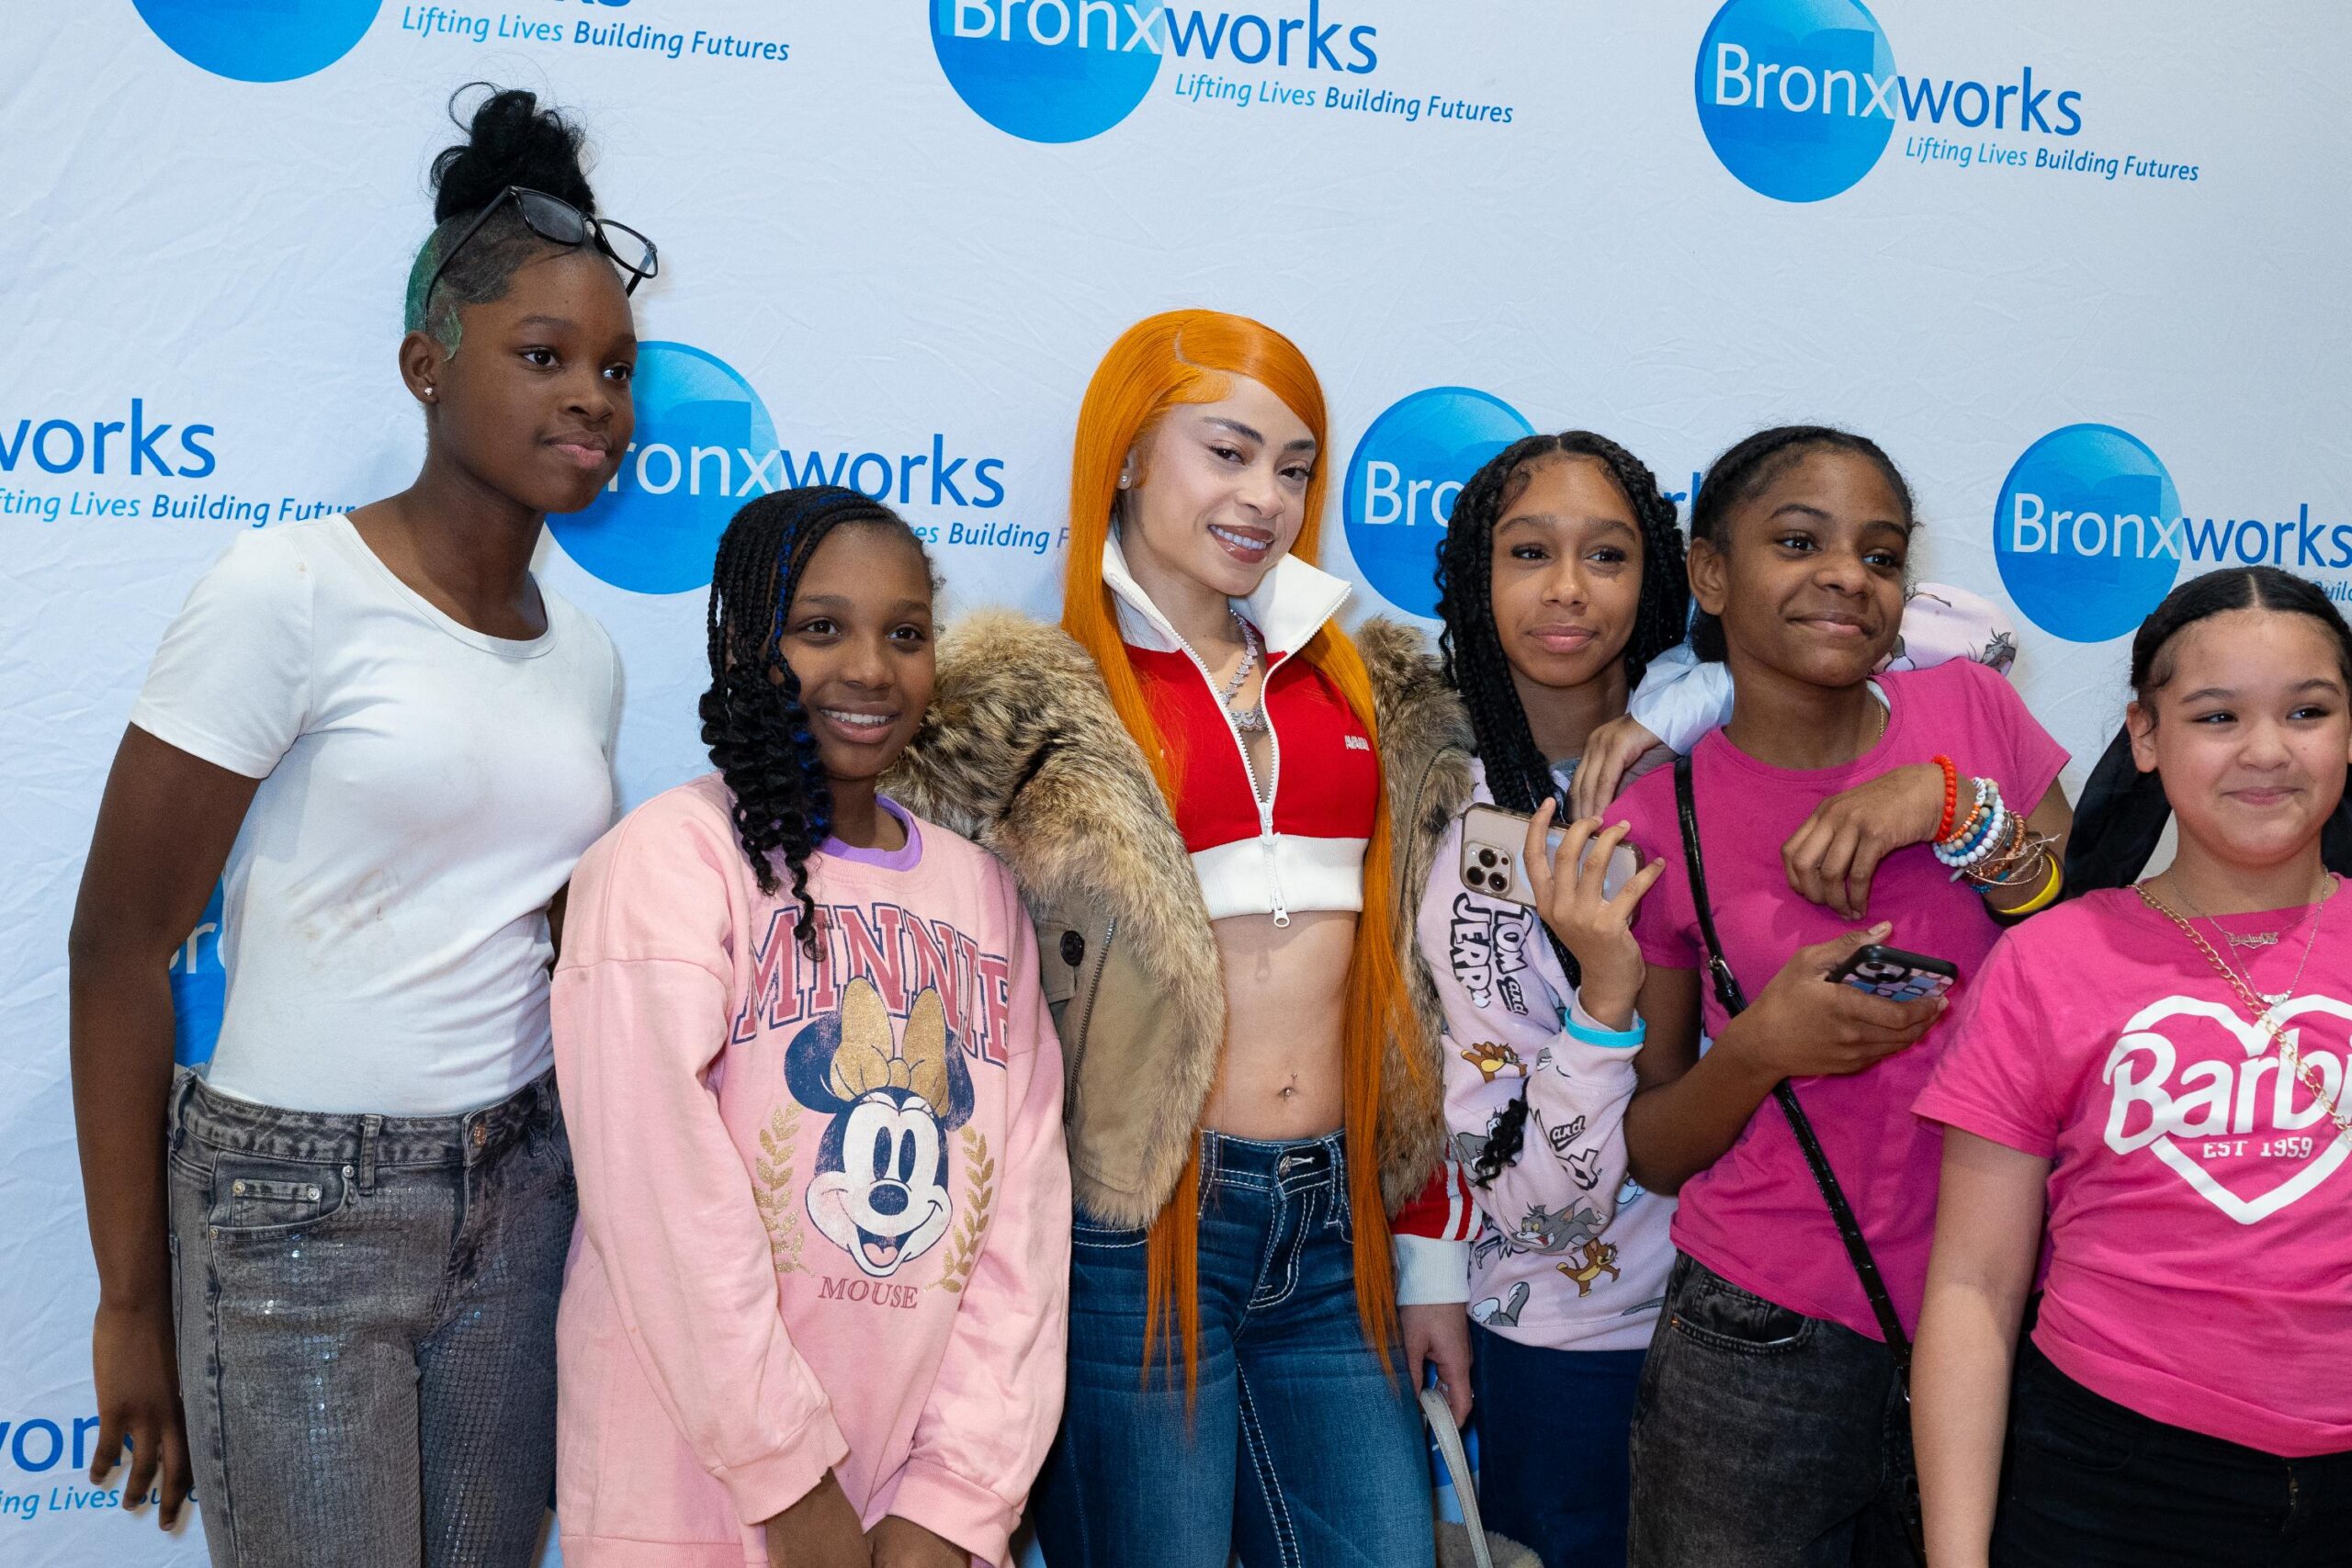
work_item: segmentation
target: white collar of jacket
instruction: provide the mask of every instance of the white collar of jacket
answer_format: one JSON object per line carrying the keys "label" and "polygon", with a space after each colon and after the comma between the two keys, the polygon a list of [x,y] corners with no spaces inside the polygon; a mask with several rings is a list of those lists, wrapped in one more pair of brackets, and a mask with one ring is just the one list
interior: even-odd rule
{"label": "white collar of jacket", "polygon": [[[1270,657],[1278,658],[1297,652],[1345,604],[1353,592],[1345,581],[1287,553],[1276,561],[1251,594],[1234,603],[1263,638]],[[1128,570],[1118,530],[1114,528],[1104,541],[1102,579],[1114,592],[1122,639],[1133,646],[1159,652],[1180,652],[1185,643]]]}

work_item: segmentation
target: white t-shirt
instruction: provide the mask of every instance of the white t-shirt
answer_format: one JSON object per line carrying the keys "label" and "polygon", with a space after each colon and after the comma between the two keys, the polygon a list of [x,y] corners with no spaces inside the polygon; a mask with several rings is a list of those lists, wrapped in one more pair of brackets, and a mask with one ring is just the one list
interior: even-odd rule
{"label": "white t-shirt", "polygon": [[548,629],[534,640],[496,639],[461,626],[400,581],[342,515],[245,535],[198,581],[159,648],[130,722],[171,746],[261,782],[227,860],[220,949],[228,977],[223,1019],[207,1081],[235,1098],[296,1111],[408,1116],[451,1115],[502,1100],[550,1066],[548,904],[613,818],[610,750],[617,708],[618,657],[601,626],[541,585]]}

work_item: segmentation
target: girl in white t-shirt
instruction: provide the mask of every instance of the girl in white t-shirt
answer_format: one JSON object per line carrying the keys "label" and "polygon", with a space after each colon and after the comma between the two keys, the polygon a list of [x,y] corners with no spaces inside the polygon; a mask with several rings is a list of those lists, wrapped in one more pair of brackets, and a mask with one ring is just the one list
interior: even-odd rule
{"label": "girl in white t-shirt", "polygon": [[[100,1426],[94,1480],[131,1443],[127,1504],[156,1492],[167,1527],[196,1482],[213,1562],[517,1564],[530,1561],[553,1478],[553,1320],[575,1201],[551,1077],[548,975],[571,864],[609,823],[618,661],[602,628],[542,586],[528,569],[545,515],[588,506],[628,449],[636,340],[628,291],[654,266],[650,244],[595,218],[573,125],[513,90],[479,104],[467,140],[435,161],[436,227],[413,265],[398,367],[425,419],[426,456],[409,489],[350,513],[247,534],[203,577],[165,634],[109,775],[72,930],[73,1066],[82,1163],[101,1288],[93,1347]],[[175,1076],[167,962],[220,881],[227,1004],[209,1068]]]}
{"label": "girl in white t-shirt", "polygon": [[[2346,1020],[2352,1020],[2352,916],[2323,851],[2352,762],[2352,630],[2317,585],[2272,568],[2217,570],[2179,586],[2149,616],[2132,647],[2132,704],[2102,779],[2126,747],[2139,786],[2095,789],[2087,841],[2160,825],[2165,803],[2179,829],[2177,857],[2160,875],[2089,892],[2004,936],[1974,977],[1917,1114],[1943,1126],[1941,1188],[1917,1353],[1914,1419],[1930,1558],[1939,1567],[2082,1564],[2352,1564],[2352,1184]],[[2039,1271],[2044,1294],[2026,1344],[2018,1336]]]}

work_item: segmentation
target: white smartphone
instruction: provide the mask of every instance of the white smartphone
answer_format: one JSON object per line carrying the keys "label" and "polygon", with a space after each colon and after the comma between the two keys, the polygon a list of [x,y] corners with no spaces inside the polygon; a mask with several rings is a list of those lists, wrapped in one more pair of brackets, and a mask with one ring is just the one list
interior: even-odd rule
{"label": "white smartphone", "polygon": [[[1530,817],[1490,806],[1469,807],[1464,817],[1461,874],[1464,885],[1474,892],[1532,908],[1536,899],[1522,863]],[[1638,868],[1638,861],[1630,846],[1621,843],[1612,854],[1604,876],[1604,890],[1612,895]],[[1546,831],[1546,856],[1554,856],[1566,835],[1566,827],[1555,825]]]}

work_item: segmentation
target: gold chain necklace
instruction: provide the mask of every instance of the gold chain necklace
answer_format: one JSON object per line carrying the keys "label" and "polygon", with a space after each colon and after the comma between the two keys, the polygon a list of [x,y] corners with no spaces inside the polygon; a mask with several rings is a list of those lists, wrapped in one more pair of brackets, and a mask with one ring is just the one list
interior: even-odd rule
{"label": "gold chain necklace", "polygon": [[[2268,1019],[2269,1043],[2312,1094],[2316,1104],[2338,1130],[2340,1139],[2352,1140],[2352,1118],[2340,1109],[2337,1100],[2328,1094],[2319,1075],[2302,1057],[2297,1045],[2288,1037],[2281,1021],[2270,1017],[2275,1007],[2292,998],[2293,987],[2274,1004],[2256,992],[2250,983],[2222,959],[2215,948],[2188,920],[2150,892],[2145,884],[2133,885],[2143,902],[2166,917],[2187,935],[2231,987],[2257,1026]],[[2335,883],[2331,876],[2327,892],[2323,894],[2313,916],[2312,936],[2308,939],[2303,962],[2307,964]],[[2302,970],[2299,964],[2295,985],[2300,985]]]}
{"label": "gold chain necklace", "polygon": [[[2254,990],[2267,1003],[2285,1003],[2297,993],[2315,942],[2325,902],[2335,889],[2333,877],[2314,900],[2311,931],[2294,976],[2285,993],[2274,994]],[[2203,919],[2231,947],[2276,945],[2282,931],[2255,933],[2255,939],[2242,943],[2237,934],[2230,932],[2219,920],[2201,910],[2180,886],[2176,876],[2174,892],[2191,916]],[[2223,953],[2223,960],[2248,989],[2252,987],[2251,971],[2242,970]],[[2283,929],[2291,932],[2293,925]]]}

